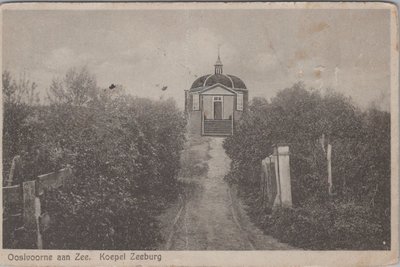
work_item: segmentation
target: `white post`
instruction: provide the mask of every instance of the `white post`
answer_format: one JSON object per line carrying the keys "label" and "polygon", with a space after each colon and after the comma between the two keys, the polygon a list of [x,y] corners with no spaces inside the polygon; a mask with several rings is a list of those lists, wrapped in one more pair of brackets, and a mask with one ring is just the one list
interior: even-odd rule
{"label": "white post", "polygon": [[277,199],[279,196],[279,202],[278,202],[281,206],[288,207],[292,207],[291,181],[290,170],[289,145],[277,145],[275,152],[277,160],[275,166],[277,174],[277,186],[278,192]]}

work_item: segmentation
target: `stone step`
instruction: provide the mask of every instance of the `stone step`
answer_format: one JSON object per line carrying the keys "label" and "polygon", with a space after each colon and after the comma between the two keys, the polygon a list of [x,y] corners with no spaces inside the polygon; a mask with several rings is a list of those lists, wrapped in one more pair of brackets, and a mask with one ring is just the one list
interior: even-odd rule
{"label": "stone step", "polygon": [[205,120],[204,123],[204,134],[215,135],[231,135],[232,133],[232,121],[230,120]]}
{"label": "stone step", "polygon": [[209,126],[205,125],[204,129],[218,129],[225,130],[223,129],[231,130],[231,126]]}
{"label": "stone step", "polygon": [[227,126],[213,126],[205,125],[205,127],[203,128],[207,129],[205,128],[210,129],[231,129],[231,125]]}
{"label": "stone step", "polygon": [[231,129],[205,129],[204,131],[205,133],[210,132],[221,132],[230,133],[231,131]]}

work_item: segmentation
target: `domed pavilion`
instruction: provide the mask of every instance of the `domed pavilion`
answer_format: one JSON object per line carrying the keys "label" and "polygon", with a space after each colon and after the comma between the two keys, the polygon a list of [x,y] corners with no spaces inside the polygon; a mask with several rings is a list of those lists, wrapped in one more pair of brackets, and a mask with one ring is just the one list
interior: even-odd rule
{"label": "domed pavilion", "polygon": [[236,123],[241,117],[243,113],[247,108],[248,102],[248,91],[244,82],[236,76],[223,73],[223,65],[218,54],[218,58],[214,66],[215,70],[214,74],[210,74],[202,76],[195,80],[189,90],[185,90],[185,111],[188,118],[188,131],[193,134],[216,136],[225,136],[232,135]]}

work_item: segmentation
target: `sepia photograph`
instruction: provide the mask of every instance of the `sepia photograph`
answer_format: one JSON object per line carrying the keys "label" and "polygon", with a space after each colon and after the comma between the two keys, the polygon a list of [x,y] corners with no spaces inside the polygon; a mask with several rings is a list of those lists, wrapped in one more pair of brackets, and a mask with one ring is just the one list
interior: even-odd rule
{"label": "sepia photograph", "polygon": [[356,256],[347,263],[362,266],[374,265],[368,253],[382,253],[382,264],[394,264],[398,259],[398,27],[397,6],[381,3],[358,4],[226,3],[122,3],[118,4],[40,3],[2,5],[2,236],[1,264],[11,265],[58,265],[62,264],[111,265],[244,265],[283,266],[293,254],[306,259],[296,264],[333,265],[322,253],[351,252]]}

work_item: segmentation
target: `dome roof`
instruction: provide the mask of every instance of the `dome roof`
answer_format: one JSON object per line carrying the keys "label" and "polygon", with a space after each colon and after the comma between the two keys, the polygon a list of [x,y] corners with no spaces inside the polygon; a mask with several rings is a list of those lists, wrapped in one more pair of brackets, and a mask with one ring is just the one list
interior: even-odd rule
{"label": "dome roof", "polygon": [[236,89],[247,89],[246,86],[243,81],[239,78],[233,75],[229,75],[223,74],[223,65],[220,59],[220,58],[219,54],[216,62],[214,66],[215,68],[215,74],[211,74],[205,75],[196,79],[193,83],[191,87],[191,90],[197,89],[199,88],[208,87],[218,83],[223,85],[229,88]]}
{"label": "dome roof", "polygon": [[233,75],[217,74],[210,74],[199,77],[193,83],[190,89],[194,89],[202,87],[208,87],[213,85],[219,83],[229,88],[236,89],[247,89],[245,83],[239,78]]}

